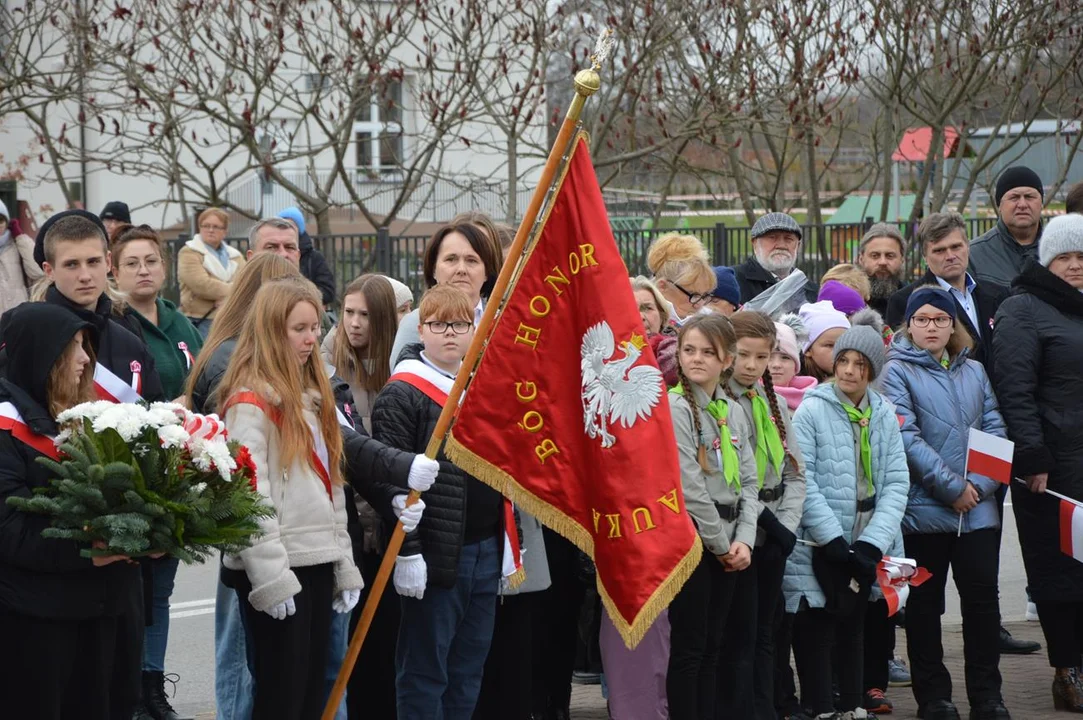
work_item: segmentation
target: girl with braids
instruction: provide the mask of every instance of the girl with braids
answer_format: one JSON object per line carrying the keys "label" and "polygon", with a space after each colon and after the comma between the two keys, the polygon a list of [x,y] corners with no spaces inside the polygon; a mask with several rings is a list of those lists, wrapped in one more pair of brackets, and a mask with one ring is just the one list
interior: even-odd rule
{"label": "girl with braids", "polygon": [[749,568],[761,506],[749,423],[738,402],[728,399],[725,389],[737,350],[733,325],[724,316],[712,314],[692,317],[683,324],[678,336],[678,383],[669,396],[679,454],[684,502],[705,546],[702,561],[670,605],[671,649],[667,680],[669,715],[672,720],[714,720],[717,710],[718,665],[722,636],[740,572]]}
{"label": "girl with braids", "polygon": [[740,311],[729,317],[736,335],[736,352],[732,374],[725,386],[726,393],[753,422],[750,440],[756,463],[756,484],[762,509],[753,560],[748,570],[739,574],[735,596],[724,635],[719,675],[720,695],[727,707],[723,716],[771,720],[775,717],[773,684],[775,611],[781,596],[782,579],[787,558],[793,550],[805,498],[804,464],[793,434],[785,401],[775,393],[768,364],[776,343],[776,325],[767,315],[752,311]]}

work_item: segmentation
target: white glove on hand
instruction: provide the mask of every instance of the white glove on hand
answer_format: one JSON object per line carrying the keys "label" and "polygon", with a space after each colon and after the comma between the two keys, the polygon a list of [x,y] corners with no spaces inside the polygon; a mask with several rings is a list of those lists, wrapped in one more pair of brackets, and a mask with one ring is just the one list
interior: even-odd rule
{"label": "white glove on hand", "polygon": [[423,598],[427,580],[427,567],[424,558],[421,554],[409,556],[397,556],[393,579],[394,586],[399,595],[419,599]]}
{"label": "white glove on hand", "polygon": [[296,612],[296,605],[292,596],[284,602],[264,611],[276,620],[283,620],[288,616],[293,616]]}
{"label": "white glove on hand", "polygon": [[413,505],[406,506],[407,495],[402,494],[393,497],[391,503],[394,514],[402,522],[405,532],[410,533],[414,532],[417,528],[421,520],[425,506],[424,502],[419,498]]}
{"label": "white glove on hand", "polygon": [[424,455],[417,455],[412,462],[409,472],[407,484],[410,489],[422,493],[428,491],[434,483],[439,469],[439,463],[431,459]]}
{"label": "white glove on hand", "polygon": [[352,589],[344,589],[338,596],[333,599],[332,604],[333,609],[336,613],[343,614],[349,613],[355,608],[359,601],[361,588],[356,588]]}

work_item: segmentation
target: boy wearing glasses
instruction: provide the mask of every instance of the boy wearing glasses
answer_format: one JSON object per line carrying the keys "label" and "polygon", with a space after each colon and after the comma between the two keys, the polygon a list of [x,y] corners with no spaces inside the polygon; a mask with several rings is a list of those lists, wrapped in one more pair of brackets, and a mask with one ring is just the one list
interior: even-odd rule
{"label": "boy wearing glasses", "polygon": [[[498,589],[502,571],[503,536],[506,515],[502,496],[440,455],[437,481],[425,495],[427,514],[415,532],[408,535],[397,559],[393,583],[402,600],[396,660],[396,690],[398,717],[419,718],[451,717],[468,718],[473,714],[493,633]],[[405,346],[389,381],[375,401],[372,412],[373,437],[385,444],[409,452],[424,452],[473,335],[474,308],[463,289],[444,283],[425,292],[419,307],[419,332],[422,343]]]}

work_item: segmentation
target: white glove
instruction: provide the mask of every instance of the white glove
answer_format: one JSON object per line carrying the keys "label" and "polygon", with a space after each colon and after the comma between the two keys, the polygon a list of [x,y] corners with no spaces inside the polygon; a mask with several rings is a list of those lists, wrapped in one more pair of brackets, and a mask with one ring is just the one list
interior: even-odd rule
{"label": "white glove", "polygon": [[413,460],[409,471],[407,484],[410,489],[422,493],[428,491],[434,483],[439,469],[439,463],[423,455],[418,454]]}
{"label": "white glove", "polygon": [[296,612],[296,605],[292,596],[284,602],[264,611],[276,620],[283,620],[288,616],[293,616]]}
{"label": "white glove", "polygon": [[336,613],[343,614],[349,613],[355,608],[359,601],[361,588],[344,589],[338,596],[333,599],[332,604],[333,609]]}
{"label": "white glove", "polygon": [[400,596],[419,599],[423,598],[427,580],[427,567],[423,555],[397,556],[393,580],[394,587]]}
{"label": "white glove", "polygon": [[424,502],[420,498],[410,506],[406,506],[407,495],[401,494],[393,497],[391,503],[394,514],[402,522],[405,532],[410,533],[415,531],[420,523],[425,506]]}

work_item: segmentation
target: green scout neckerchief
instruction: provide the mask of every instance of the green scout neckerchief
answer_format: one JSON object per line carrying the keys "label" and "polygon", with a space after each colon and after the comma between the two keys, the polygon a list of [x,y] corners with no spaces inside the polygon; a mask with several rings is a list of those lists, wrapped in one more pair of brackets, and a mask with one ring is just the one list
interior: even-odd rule
{"label": "green scout neckerchief", "polygon": [[842,406],[846,412],[850,421],[860,425],[860,457],[867,483],[870,497],[875,493],[873,481],[871,458],[870,432],[869,427],[872,410],[871,404],[863,413],[851,405],[843,403]]}
{"label": "green scout neckerchief", "polygon": [[[727,483],[736,493],[740,494],[741,486],[739,468],[739,458],[728,425],[728,401],[724,399],[716,399],[708,402],[705,409],[718,424],[720,439],[714,440],[714,449]],[[678,395],[684,395],[684,388],[679,384],[669,391]],[[702,448],[702,437],[699,442]]]}
{"label": "green scout neckerchief", "polygon": [[749,389],[745,393],[751,404],[753,420],[756,430],[756,444],[755,455],[759,488],[763,487],[768,460],[781,478],[781,466],[784,458],[785,452],[778,429],[773,418],[767,401],[754,389]]}

